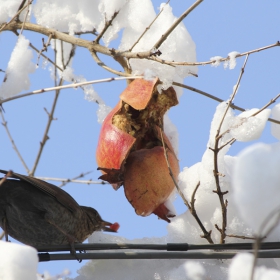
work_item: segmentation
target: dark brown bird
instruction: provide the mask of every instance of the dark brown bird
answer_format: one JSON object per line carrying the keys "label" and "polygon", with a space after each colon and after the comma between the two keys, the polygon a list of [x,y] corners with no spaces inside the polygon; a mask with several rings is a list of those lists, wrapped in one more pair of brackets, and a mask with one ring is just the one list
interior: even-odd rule
{"label": "dark brown bird", "polygon": [[[70,244],[72,253],[75,255],[74,242],[82,242],[90,236],[95,231],[101,231],[116,232],[119,227],[117,223],[112,224],[103,220],[97,211],[91,207],[81,206],[66,192],[56,186],[41,180],[11,172],[7,176],[12,178],[4,178],[0,187],[0,225],[5,232],[7,241],[8,235],[21,242],[36,247],[51,245],[55,245]],[[0,170],[1,174],[2,173],[7,175],[8,171]]]}

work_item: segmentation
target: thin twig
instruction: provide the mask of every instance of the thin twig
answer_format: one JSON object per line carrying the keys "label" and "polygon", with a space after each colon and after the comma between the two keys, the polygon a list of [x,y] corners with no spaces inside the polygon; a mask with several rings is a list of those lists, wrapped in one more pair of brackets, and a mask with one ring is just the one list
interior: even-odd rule
{"label": "thin twig", "polygon": [[[54,38],[82,47],[86,48],[91,51],[99,52],[105,55],[112,56],[121,56],[130,59],[132,58],[153,60],[162,63],[166,64],[179,65],[186,65],[190,66],[203,65],[215,63],[215,60],[204,62],[176,62],[172,61],[162,60],[155,56],[150,56],[153,55],[153,51],[149,50],[150,51],[138,52],[120,51],[110,48],[108,48],[99,44],[95,44],[91,41],[80,38],[75,37],[51,28],[49,28],[28,22],[25,23],[25,29],[28,30],[49,36],[52,32],[54,34]],[[21,29],[23,23],[17,22],[12,22],[8,25],[0,24],[0,29],[7,31],[13,31],[17,29]],[[274,44],[270,45],[236,55],[236,58],[240,57],[257,52],[259,52],[273,47],[280,46],[280,41],[278,41]],[[218,61],[225,61],[231,59],[228,57],[224,58]]]}
{"label": "thin twig", "polygon": [[103,30],[100,33],[96,38],[93,42],[98,44],[100,40],[108,29],[112,24],[113,21],[119,13],[119,11],[115,11],[113,15],[109,21],[108,22],[105,17],[105,23]]}
{"label": "thin twig", "polygon": [[[200,90],[190,86],[175,82],[173,82],[173,85],[188,89],[189,90],[200,94],[216,101],[221,102],[225,102],[226,100],[221,99],[215,96]],[[235,109],[243,112],[246,111],[244,108],[238,106],[231,103],[230,106],[233,109]],[[275,123],[280,124],[280,121],[270,118],[268,118],[268,121]]]}
{"label": "thin twig", "polygon": [[[267,216],[265,220],[261,223],[257,237],[257,238],[254,244],[254,259],[251,272],[251,276],[250,279],[253,280],[254,278],[255,269],[257,262],[257,260],[261,243],[275,228],[279,223],[280,219],[280,207],[278,207],[272,211]],[[266,228],[267,224],[272,220],[270,219],[275,219],[274,221],[267,230],[263,235],[262,232],[265,228]],[[275,217],[276,215],[276,219]]]}
{"label": "thin twig", "polygon": [[169,172],[170,175],[179,194],[183,200],[185,205],[186,205],[193,216],[195,218],[204,234],[200,236],[202,237],[200,238],[205,238],[208,242],[212,244],[214,243],[211,237],[211,230],[208,232],[200,220],[196,212],[195,207],[195,195],[198,188],[200,184],[200,181],[197,185],[192,195],[191,202],[191,204],[189,203],[180,189],[175,178],[169,163],[168,156],[164,140],[163,138],[162,129],[160,128],[161,139],[163,147],[164,153],[164,154]]}
{"label": "thin twig", "polygon": [[141,39],[151,27],[153,24],[163,11],[166,6],[170,1],[171,0],[168,0],[165,4],[164,6],[154,19],[150,24],[144,31],[140,36],[135,42],[129,50],[131,52],[133,49],[138,43]]}
{"label": "thin twig", "polygon": [[277,95],[277,96],[270,101],[264,106],[259,110],[251,116],[251,117],[255,116],[264,110],[272,104],[276,102],[275,101],[280,97],[280,94]]}
{"label": "thin twig", "polygon": [[101,83],[115,81],[123,80],[128,79],[134,79],[143,78],[143,76],[130,76],[128,77],[113,77],[104,79],[89,81],[79,83],[75,83],[67,85],[54,87],[46,88],[38,90],[37,90],[23,94],[0,100],[0,105],[6,102],[21,98],[32,95],[39,94],[46,92],[49,92],[54,90],[58,90],[70,88],[75,88],[80,87],[85,85]]}
{"label": "thin twig", "polygon": [[131,74],[130,73],[118,71],[108,66],[102,61],[100,59],[97,55],[95,51],[90,51],[91,55],[97,64],[98,65],[108,71],[116,75],[124,77],[131,76]]}
{"label": "thin twig", "polygon": [[[50,58],[45,55],[30,42],[29,45],[29,46],[39,54],[38,59],[39,61],[39,56],[42,56],[43,57],[55,67],[58,69],[62,72],[63,72],[63,69],[54,63]],[[19,34],[15,29],[14,33],[18,36],[19,36]],[[38,61],[37,64],[38,66]]]}
{"label": "thin twig", "polygon": [[[280,96],[280,94],[279,94],[271,100],[264,106],[256,112],[247,118],[248,119],[256,116],[272,104],[276,102],[276,101]],[[229,144],[232,145],[236,140],[237,139],[233,138],[229,140],[224,144],[218,148],[219,151],[223,149],[223,148]],[[220,134],[219,139],[227,133],[229,133],[232,127],[228,129],[227,130]],[[278,124],[280,123],[280,122],[272,119],[270,119],[274,122]],[[238,125],[242,125],[242,121],[241,123]],[[211,150],[213,150],[212,148]]]}
{"label": "thin twig", "polygon": [[[26,5],[21,8],[19,8],[16,14],[12,17],[10,21],[6,23],[2,23],[4,24],[0,27],[0,32],[2,31],[11,23],[16,19],[16,21],[22,11],[28,7],[29,5],[29,3],[26,4]],[[23,2],[21,3],[23,3],[27,0],[23,0]],[[21,5],[19,6],[21,7]]]}
{"label": "thin twig", "polygon": [[55,181],[64,183],[60,185],[57,187],[61,187],[63,186],[67,183],[73,183],[86,184],[90,185],[91,184],[102,184],[100,185],[110,184],[104,181],[100,181],[84,180],[69,179],[65,178],[58,178],[48,177],[44,177],[34,176],[38,179],[46,181]]}
{"label": "thin twig", "polygon": [[[58,186],[58,187],[62,188],[64,186],[68,183],[71,182],[73,182],[73,180],[78,180],[76,179],[82,178],[87,175],[93,172],[91,171],[87,171],[89,172],[82,173],[79,175],[71,179],[68,179],[62,182],[63,183]],[[81,181],[80,179],[79,181]],[[91,181],[90,179],[89,181]]]}
{"label": "thin twig", "polygon": [[28,0],[27,5],[27,9],[24,19],[21,30],[20,31],[20,35],[21,35],[24,29],[24,26],[26,22],[28,14],[29,14],[29,7],[32,3],[33,0]]}
{"label": "thin twig", "polygon": [[218,160],[218,154],[220,150],[219,147],[219,143],[221,138],[220,133],[224,120],[232,102],[236,94],[241,80],[247,63],[248,58],[248,54],[241,69],[239,77],[236,85],[229,101],[226,109],[218,127],[215,138],[215,147],[210,149],[214,152],[214,168],[213,172],[215,180],[216,186],[216,190],[212,192],[214,192],[218,195],[222,211],[222,226],[221,230],[217,225],[215,225],[221,234],[220,243],[225,243],[226,234],[227,222],[227,203],[224,199],[224,195],[228,193],[228,191],[222,192],[221,190],[220,181],[219,177],[220,177],[219,171]]}
{"label": "thin twig", "polygon": [[211,237],[212,230],[208,231],[207,231],[197,214],[195,207],[195,200],[196,202],[195,196],[198,189],[200,185],[200,183],[199,181],[194,190],[191,199],[191,207],[190,211],[193,216],[197,222],[203,232],[203,235],[201,235],[201,238],[205,238],[210,244],[214,244],[214,243]]}
{"label": "thin twig", "polygon": [[21,154],[18,149],[12,136],[7,125],[7,121],[6,121],[3,113],[1,109],[0,108],[0,112],[2,120],[3,121],[2,124],[4,127],[6,131],[12,145],[12,146],[20,160],[24,167],[27,173],[29,173],[29,169],[22,156],[21,155]]}
{"label": "thin twig", "polygon": [[231,234],[227,235],[229,234],[226,234],[226,237],[237,238],[245,240],[256,240],[256,237],[250,237],[237,235]]}
{"label": "thin twig", "polygon": [[[54,118],[54,113],[59,95],[60,94],[60,90],[56,90],[56,91],[51,111],[48,115],[48,122],[41,142],[40,143],[40,147],[37,155],[32,169],[29,175],[34,176],[35,172],[42,154],[44,147],[46,143],[49,138],[48,133],[52,122]],[[59,84],[60,85],[62,84],[64,80],[61,77]]]}
{"label": "thin twig", "polygon": [[153,48],[154,49],[158,49],[161,45],[173,31],[183,20],[186,16],[192,12],[197,6],[203,2],[203,0],[197,0],[196,2],[183,13],[171,26],[161,37],[156,43]]}
{"label": "thin twig", "polygon": [[[79,36],[82,35],[88,34],[92,34],[96,36],[99,34],[96,33],[96,29],[95,28],[91,31],[84,31],[74,32],[74,34]],[[66,34],[70,34],[68,33],[66,32]]]}
{"label": "thin twig", "polygon": [[[57,103],[58,98],[60,93],[60,89],[56,89],[55,95],[51,111],[48,114],[48,120],[42,141],[40,143],[40,147],[32,169],[29,175],[34,176],[37,167],[44,147],[48,139],[49,139],[48,134],[51,124],[54,119],[54,113]],[[66,68],[70,62],[75,53],[75,50],[76,46],[72,44],[72,48],[71,50],[67,61],[65,64],[64,68]],[[55,54],[55,64],[57,64],[56,61],[57,54],[56,51],[56,40],[55,42],[55,50],[54,48]],[[57,82],[56,78],[57,74],[57,69],[55,66],[55,86]],[[59,86],[61,86],[64,82],[63,78],[60,78]],[[62,50],[63,49],[63,45],[61,45]],[[64,61],[64,57],[63,60],[61,61]]]}
{"label": "thin twig", "polygon": [[[49,45],[50,45],[50,41],[51,41],[53,35],[51,33],[48,37],[48,39],[46,43],[44,43],[44,39],[42,39],[43,41],[43,47],[38,53],[37,61],[37,65],[39,64],[39,60],[41,55],[43,56],[42,52],[43,53],[45,50],[46,52]],[[36,48],[32,46],[34,45],[31,46],[31,43],[29,45],[34,49]],[[55,62],[54,64],[56,65]]]}
{"label": "thin twig", "polygon": [[[172,66],[191,66],[210,65],[216,63],[216,60],[212,60],[203,62],[182,62],[170,61],[154,56],[150,56],[145,58],[148,60],[151,60],[164,64]],[[276,43],[263,47],[245,52],[243,53],[237,54],[235,58],[239,58],[254,53],[269,49],[271,48],[280,46],[280,41],[277,41]],[[228,55],[227,57],[219,59],[219,62],[222,62],[230,60],[230,58]],[[139,54],[138,52],[139,58],[143,58],[140,52]]]}

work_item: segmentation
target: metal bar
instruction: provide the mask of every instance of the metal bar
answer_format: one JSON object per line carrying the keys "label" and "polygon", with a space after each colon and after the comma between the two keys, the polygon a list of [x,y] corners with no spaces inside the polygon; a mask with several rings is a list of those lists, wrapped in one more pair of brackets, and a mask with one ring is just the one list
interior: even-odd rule
{"label": "metal bar", "polygon": [[[75,256],[71,254],[57,254],[39,253],[38,256],[40,262],[46,261],[65,260],[76,260],[77,258],[82,260],[97,259],[230,259],[234,257],[238,252],[139,252],[118,252],[116,253],[80,253]],[[259,251],[258,258],[280,258],[280,249],[275,251]],[[254,253],[251,250],[250,253]]]}
{"label": "metal bar", "polygon": [[[88,250],[116,250],[123,249],[146,250],[155,250],[178,251],[201,250],[249,250],[253,249],[254,243],[238,243],[216,244],[198,244],[178,243],[156,244],[140,244],[118,243],[101,243],[103,244],[88,243],[82,244],[80,243],[75,244],[75,248],[77,251]],[[45,247],[41,247],[35,248],[40,252],[70,251],[70,245],[49,245]],[[260,249],[265,250],[280,249],[280,242],[267,242],[261,244]]]}

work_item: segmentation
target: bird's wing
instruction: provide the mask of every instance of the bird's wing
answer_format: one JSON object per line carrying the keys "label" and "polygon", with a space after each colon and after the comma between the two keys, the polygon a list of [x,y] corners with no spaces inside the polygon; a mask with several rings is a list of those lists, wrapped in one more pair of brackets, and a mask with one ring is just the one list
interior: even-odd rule
{"label": "bird's wing", "polygon": [[[73,212],[79,208],[79,205],[68,193],[54,185],[39,179],[32,177],[23,175],[13,172],[12,171],[12,175],[8,177],[18,179],[24,181],[28,183],[50,196],[56,199],[56,200],[70,211]],[[7,174],[8,172],[9,171],[1,170],[0,168],[0,173]]]}

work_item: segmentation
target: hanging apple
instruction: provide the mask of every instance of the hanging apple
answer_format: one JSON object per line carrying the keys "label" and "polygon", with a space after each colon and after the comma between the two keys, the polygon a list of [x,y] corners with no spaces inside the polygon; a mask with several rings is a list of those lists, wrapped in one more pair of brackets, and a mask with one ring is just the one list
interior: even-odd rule
{"label": "hanging apple", "polygon": [[162,131],[163,139],[161,137],[161,131],[163,127],[163,116],[170,107],[178,104],[176,93],[172,87],[159,93],[157,89],[160,81],[156,79],[149,81],[142,79],[137,79],[132,82],[129,85],[120,96],[121,100],[105,119],[102,125],[97,148],[96,157],[99,168],[103,174],[100,178],[111,183],[116,190],[123,184],[126,197],[133,207],[138,215],[147,216],[154,213],[163,219],[169,222],[168,218],[174,216],[164,204],[167,199],[174,189],[174,183],[171,179],[164,154],[162,140],[164,141],[170,165],[175,178],[177,178],[179,171],[178,161],[174,152],[171,143]]}

